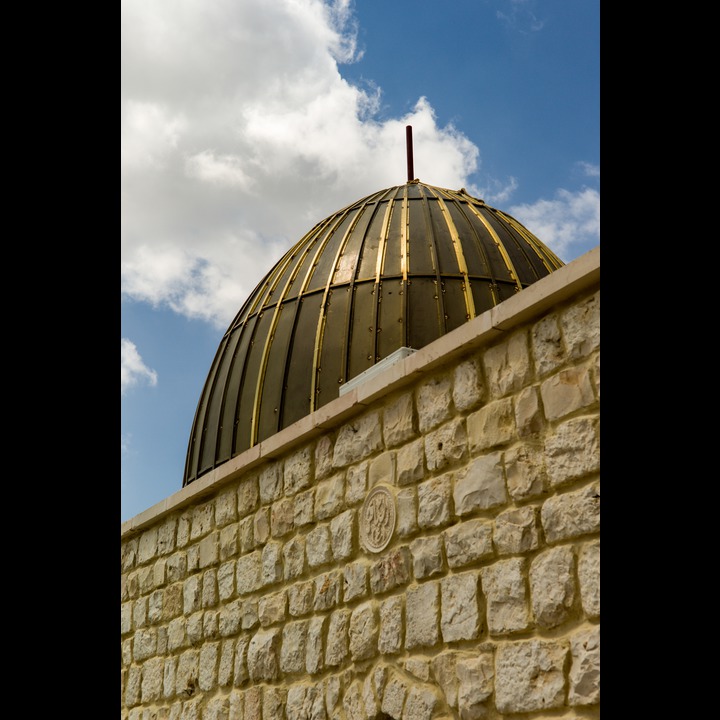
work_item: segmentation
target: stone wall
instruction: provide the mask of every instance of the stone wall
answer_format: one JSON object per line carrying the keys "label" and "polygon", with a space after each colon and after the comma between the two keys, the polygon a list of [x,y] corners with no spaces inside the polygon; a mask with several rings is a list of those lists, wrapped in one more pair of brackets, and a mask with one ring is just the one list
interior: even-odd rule
{"label": "stone wall", "polygon": [[[123,529],[121,537],[121,719],[128,720],[374,720],[599,718],[599,256],[592,255],[575,275],[570,265],[537,284],[539,301],[531,296],[503,327],[475,319],[479,331],[471,342],[466,327],[459,343],[447,336],[404,361],[413,372],[396,373],[367,404],[338,400],[344,409],[265,457],[256,453],[246,465],[236,463],[193,496],[192,485],[183,490],[182,501]],[[564,301],[541,290],[571,276],[583,278]]]}

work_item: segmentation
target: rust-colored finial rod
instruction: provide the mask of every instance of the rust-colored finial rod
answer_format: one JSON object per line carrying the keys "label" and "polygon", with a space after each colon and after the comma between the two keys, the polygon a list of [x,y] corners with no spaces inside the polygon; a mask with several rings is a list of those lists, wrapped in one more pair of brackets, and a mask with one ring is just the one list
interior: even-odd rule
{"label": "rust-colored finial rod", "polygon": [[408,125],[406,128],[407,163],[408,182],[412,182],[414,178],[413,153],[412,130],[412,125]]}

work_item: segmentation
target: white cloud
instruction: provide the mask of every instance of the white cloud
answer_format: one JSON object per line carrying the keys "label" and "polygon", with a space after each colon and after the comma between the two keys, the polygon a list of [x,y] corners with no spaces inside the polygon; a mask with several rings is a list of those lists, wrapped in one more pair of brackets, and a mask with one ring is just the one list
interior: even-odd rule
{"label": "white cloud", "polygon": [[[139,353],[134,343],[125,338],[121,338],[121,396],[130,388],[142,382],[146,382],[153,387],[157,384],[157,373],[153,370],[147,367]],[[122,445],[125,445],[125,441],[121,440]]]}
{"label": "white cloud", "polygon": [[532,204],[517,205],[508,209],[510,213],[556,253],[560,258],[565,260],[572,249],[583,245],[589,249],[600,243],[600,192],[591,188],[586,188],[576,193],[561,189],[557,191],[553,200],[541,200]]}
{"label": "white cloud", "polygon": [[459,189],[479,165],[479,149],[451,125],[440,127],[429,99],[421,97],[406,116],[378,122],[380,89],[355,87],[341,77],[337,63],[357,60],[356,33],[350,0],[275,0],[153,0],[122,0],[121,140],[122,144],[121,219],[122,293],[137,300],[168,306],[180,313],[225,326],[270,266],[313,225],[331,213],[376,190],[406,182],[405,125],[413,124],[415,176],[436,185]]}

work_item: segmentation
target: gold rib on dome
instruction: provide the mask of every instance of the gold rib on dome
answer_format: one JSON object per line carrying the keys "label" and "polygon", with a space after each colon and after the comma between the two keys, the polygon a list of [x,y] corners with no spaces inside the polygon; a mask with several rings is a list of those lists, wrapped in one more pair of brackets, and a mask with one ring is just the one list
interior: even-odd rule
{"label": "gold rib on dome", "polygon": [[343,208],[317,224],[272,267],[245,302],[223,336],[198,403],[188,445],[183,486],[337,398],[341,386],[402,347],[421,348],[564,265],[560,259],[516,219],[465,192],[428,185],[414,178],[405,184],[384,189]]}

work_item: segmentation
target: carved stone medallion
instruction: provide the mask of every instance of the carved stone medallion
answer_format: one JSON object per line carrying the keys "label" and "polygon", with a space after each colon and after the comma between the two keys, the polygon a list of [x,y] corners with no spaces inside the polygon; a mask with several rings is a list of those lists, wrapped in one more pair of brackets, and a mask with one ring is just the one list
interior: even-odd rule
{"label": "carved stone medallion", "polygon": [[360,516],[360,531],[364,544],[369,551],[377,553],[381,551],[389,544],[395,528],[396,516],[395,500],[393,495],[387,487],[377,486],[370,491],[363,504]]}

